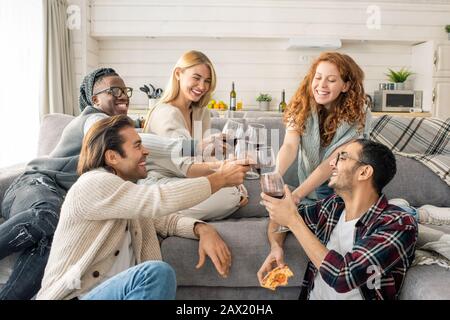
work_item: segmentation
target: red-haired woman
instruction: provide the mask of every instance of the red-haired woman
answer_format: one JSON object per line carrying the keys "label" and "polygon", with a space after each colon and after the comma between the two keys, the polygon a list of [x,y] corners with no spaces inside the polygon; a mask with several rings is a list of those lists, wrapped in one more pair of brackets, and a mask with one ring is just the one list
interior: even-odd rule
{"label": "red-haired woman", "polygon": [[286,126],[286,134],[277,158],[277,169],[283,176],[298,154],[298,171],[299,185],[293,193],[294,199],[298,202],[308,203],[322,199],[333,192],[326,184],[332,173],[329,161],[336,156],[341,146],[354,139],[369,132],[371,115],[366,103],[366,96],[363,85],[364,73],[350,56],[334,52],[323,52],[314,62],[288,105],[284,119]]}

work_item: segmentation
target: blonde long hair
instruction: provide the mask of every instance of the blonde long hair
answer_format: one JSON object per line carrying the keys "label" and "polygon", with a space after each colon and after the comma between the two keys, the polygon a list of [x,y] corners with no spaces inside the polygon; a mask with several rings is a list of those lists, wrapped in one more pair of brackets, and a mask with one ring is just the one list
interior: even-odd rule
{"label": "blonde long hair", "polygon": [[[321,146],[325,146],[329,145],[335,134],[340,123],[345,122],[352,124],[358,124],[359,129],[363,129],[365,118],[365,112],[364,107],[366,103],[366,97],[363,85],[364,73],[362,70],[350,56],[334,52],[324,52],[313,63],[287,107],[284,117],[284,123],[293,125],[301,137],[305,130],[305,124],[308,117],[313,112],[317,112],[319,117],[320,125]],[[330,62],[335,65],[339,71],[339,73],[344,82],[349,82],[350,86],[347,92],[340,94],[333,103],[328,113],[322,105],[317,104],[312,94],[312,82],[314,78],[317,66],[324,61]]]}
{"label": "blonde long hair", "polygon": [[[176,77],[176,71],[179,67],[183,71],[197,65],[203,64],[209,67],[211,74],[211,83],[209,89],[198,102],[192,102],[191,106],[198,108],[206,107],[207,103],[209,102],[216,87],[216,75],[214,67],[211,61],[206,55],[199,51],[192,50],[186,52],[179,58],[172,71],[171,76],[165,89],[157,105],[168,103],[176,99],[180,92],[180,84]],[[149,111],[146,118],[144,132],[148,132],[148,125],[151,111]]]}

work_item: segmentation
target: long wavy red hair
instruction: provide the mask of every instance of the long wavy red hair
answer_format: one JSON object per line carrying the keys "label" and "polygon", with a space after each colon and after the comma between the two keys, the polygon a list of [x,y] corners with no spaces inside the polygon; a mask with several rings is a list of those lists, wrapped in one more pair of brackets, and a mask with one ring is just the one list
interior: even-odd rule
{"label": "long wavy red hair", "polygon": [[[363,85],[364,73],[362,70],[350,56],[334,52],[323,52],[313,63],[287,107],[284,117],[284,123],[295,127],[301,137],[305,130],[305,124],[308,117],[312,112],[317,112],[319,117],[320,125],[321,146],[325,146],[329,145],[335,134],[338,127],[342,122],[346,122],[350,124],[357,124],[360,131],[364,126],[366,97]],[[317,66],[324,61],[330,62],[336,66],[343,81],[351,83],[348,91],[339,95],[337,99],[333,102],[328,112],[323,105],[317,104],[312,93],[312,82],[314,78]]]}

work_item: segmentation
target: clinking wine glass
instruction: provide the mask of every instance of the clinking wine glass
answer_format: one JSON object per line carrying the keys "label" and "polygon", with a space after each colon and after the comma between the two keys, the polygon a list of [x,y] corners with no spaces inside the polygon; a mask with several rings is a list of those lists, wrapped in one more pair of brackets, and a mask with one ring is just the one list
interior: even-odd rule
{"label": "clinking wine glass", "polygon": [[259,174],[268,172],[272,172],[275,167],[275,163],[276,159],[272,147],[264,146],[260,147],[257,151],[257,163],[256,167]]}
{"label": "clinking wine glass", "polygon": [[[228,120],[224,126],[222,132],[222,137],[223,143],[227,144],[225,145],[230,145],[235,148],[238,141],[239,140],[244,138],[244,124],[237,121],[232,120]],[[227,157],[229,153],[230,154],[227,149]],[[234,153],[233,149],[231,153],[232,153]]]}
{"label": "clinking wine glass", "polygon": [[[270,173],[274,171],[275,163],[275,158],[274,153],[272,147],[260,147],[257,152],[257,164],[255,165],[257,173],[261,176],[262,173]],[[263,205],[262,201],[260,201],[260,204]]]}
{"label": "clinking wine glass", "polygon": [[234,120],[228,120],[224,126],[222,132],[223,135],[228,139],[233,139],[233,145],[236,145],[237,141],[237,140],[245,138],[244,137],[244,124]]}
{"label": "clinking wine glass", "polygon": [[236,160],[249,163],[251,167],[256,166],[257,162],[257,154],[256,150],[253,145],[249,145],[245,140],[238,140],[237,145],[236,143],[235,151],[234,155]]}
{"label": "clinking wine glass", "polygon": [[253,144],[254,145],[256,149],[265,145],[266,145],[267,139],[267,130],[265,126],[266,125],[255,123],[249,123],[248,126],[247,130],[245,133],[245,135],[249,144]]}
{"label": "clinking wine glass", "polygon": [[[246,142],[245,140],[241,139],[237,141],[234,152],[235,158],[235,160],[239,163],[245,164],[250,164],[250,166],[254,165],[256,162],[256,156],[257,158],[256,151],[251,147],[249,151],[249,146]],[[241,191],[240,190],[240,195],[243,196],[248,196],[248,195]]]}
{"label": "clinking wine glass", "polygon": [[[263,192],[269,196],[276,198],[281,199],[285,196],[284,187],[284,182],[281,175],[277,172],[270,172],[261,174],[260,185],[261,183],[261,188],[262,192]],[[279,233],[290,231],[288,227],[280,225],[280,226],[272,232]]]}
{"label": "clinking wine glass", "polygon": [[248,125],[248,128],[245,134],[248,145],[248,151],[249,156],[254,158],[256,162],[246,174],[245,178],[249,180],[256,179],[260,177],[259,173],[255,171],[258,167],[258,157],[257,153],[258,149],[262,147],[266,144],[267,138],[267,131],[265,126],[261,124],[254,123]]}

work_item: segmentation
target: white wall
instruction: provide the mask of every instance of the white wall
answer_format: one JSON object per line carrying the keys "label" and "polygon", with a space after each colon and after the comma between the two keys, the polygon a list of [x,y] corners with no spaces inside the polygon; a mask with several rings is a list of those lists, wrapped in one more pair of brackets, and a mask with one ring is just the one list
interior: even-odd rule
{"label": "white wall", "polygon": [[99,50],[98,45],[98,40],[90,35],[91,26],[91,22],[90,18],[91,14],[90,0],[68,0],[69,5],[74,5],[78,7],[80,11],[80,17],[81,23],[79,28],[74,27],[71,31],[72,42],[74,49],[74,53],[73,60],[76,79],[75,92],[79,93],[79,86],[83,78],[88,72],[97,68],[99,64],[99,59],[98,54]]}
{"label": "white wall", "polygon": [[[287,99],[293,94],[308,69],[312,59],[318,55],[319,50],[285,50],[287,41],[272,39],[198,39],[172,38],[168,39],[122,40],[105,40],[99,41],[99,61],[101,66],[111,66],[123,77],[128,86],[132,86],[135,90],[132,100],[132,108],[146,107],[146,95],[138,90],[145,83],[152,83],[164,88],[174,64],[182,53],[187,50],[194,49],[204,52],[214,63],[218,77],[218,84],[214,97],[228,103],[231,82],[235,81],[238,100],[242,99],[244,105],[256,105],[255,99],[259,92],[269,92],[274,98],[272,105],[273,109],[278,105],[282,88],[286,89]],[[350,54],[366,73],[365,89],[370,93],[377,88],[378,83],[386,80],[384,74],[388,68],[410,67],[411,49],[410,45],[373,44],[354,42],[345,43],[338,51]]]}
{"label": "white wall", "polygon": [[[347,39],[372,40],[424,40],[445,37],[444,25],[448,24],[448,19],[450,7],[448,1],[438,0],[416,1],[350,1],[346,0],[322,1],[286,0],[282,1],[270,0],[192,0],[188,1],[172,0],[92,0],[92,35],[100,37],[117,36],[187,36],[226,37],[286,37],[302,35],[311,36],[335,36]],[[375,27],[370,23],[379,19],[380,27]],[[372,10],[375,4],[377,11]]]}
{"label": "white wall", "polygon": [[[434,39],[443,40],[447,37],[443,26],[449,23],[450,0],[380,0],[375,3],[352,0],[319,1],[285,0],[194,0],[190,1],[172,0],[71,0],[84,6],[84,28],[75,40],[77,83],[81,81],[82,75],[97,66],[112,66],[124,77],[126,83],[135,89],[131,107],[137,108],[146,106],[146,96],[138,90],[142,84],[150,82],[164,87],[174,63],[184,51],[194,49],[202,51],[209,56],[215,65],[218,76],[218,85],[215,97],[227,103],[231,82],[235,80],[238,97],[242,99],[245,105],[256,105],[254,99],[259,92],[268,92],[274,96],[272,107],[277,106],[282,88],[287,89],[287,97],[291,96],[306,72],[311,61],[320,52],[316,50],[286,50],[288,39],[293,37],[308,36],[315,38],[329,37],[343,39],[343,47],[337,51],[349,53],[360,65],[366,73],[366,91],[371,94],[379,83],[386,80],[384,74],[388,68],[411,67],[411,45],[422,41]],[[380,28],[367,27],[373,13],[367,11],[370,5],[376,4],[380,10]]]}

